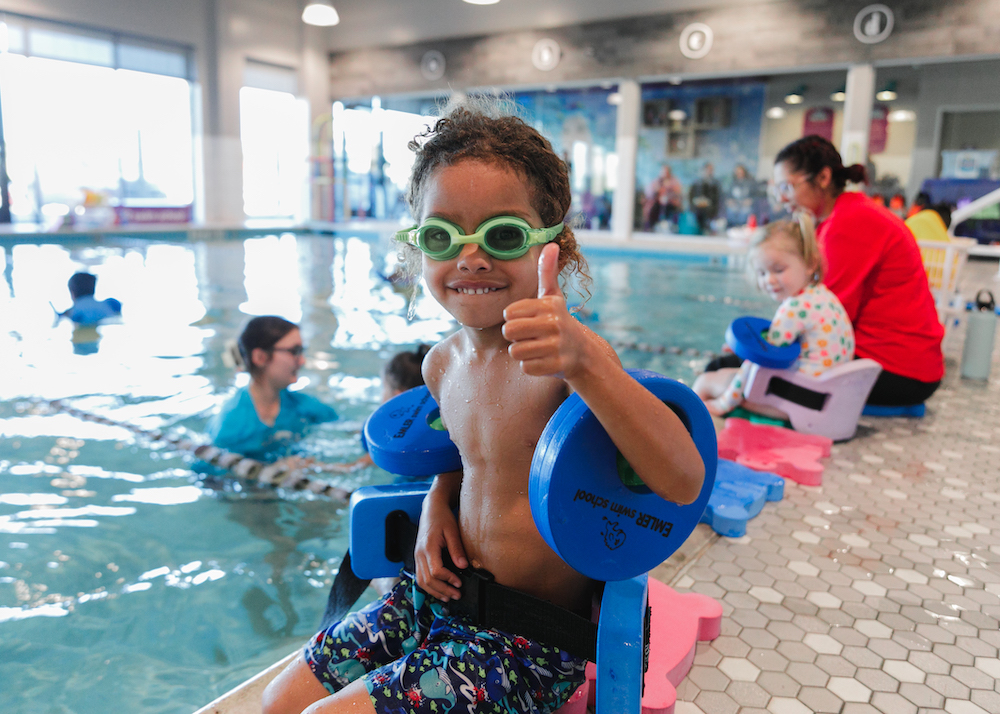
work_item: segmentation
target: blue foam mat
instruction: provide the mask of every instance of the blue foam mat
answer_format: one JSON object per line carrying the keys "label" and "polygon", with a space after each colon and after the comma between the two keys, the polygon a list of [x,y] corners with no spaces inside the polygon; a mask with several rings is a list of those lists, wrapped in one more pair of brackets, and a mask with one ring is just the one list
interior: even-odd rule
{"label": "blue foam mat", "polygon": [[729,537],[740,537],[745,535],[748,520],[759,514],[763,507],[765,501],[779,501],[783,498],[784,486],[784,479],[777,474],[756,471],[730,460],[719,459],[714,487],[706,508],[700,522],[709,524],[717,533]]}
{"label": "blue foam mat", "polygon": [[926,407],[924,403],[904,406],[888,406],[866,405],[862,411],[862,415],[866,416],[889,417],[908,417],[921,418],[925,416]]}

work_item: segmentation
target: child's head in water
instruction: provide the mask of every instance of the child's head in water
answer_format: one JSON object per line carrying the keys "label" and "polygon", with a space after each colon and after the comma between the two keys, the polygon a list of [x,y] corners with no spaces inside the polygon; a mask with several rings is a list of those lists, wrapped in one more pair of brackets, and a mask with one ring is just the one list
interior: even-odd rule
{"label": "child's head in water", "polygon": [[403,392],[424,384],[421,370],[423,359],[431,347],[422,343],[412,351],[399,352],[382,367],[382,377],[383,387],[382,398],[383,402]]}
{"label": "child's head in water", "polygon": [[95,292],[97,277],[91,273],[83,272],[76,273],[68,280],[67,287],[72,299],[75,301],[82,297],[93,296]]}
{"label": "child's head in water", "polygon": [[749,256],[749,263],[759,288],[779,302],[800,292],[808,286],[817,284],[821,281],[823,273],[821,253],[816,240],[813,220],[809,214],[802,212],[795,214],[795,220],[784,220],[771,223],[753,241]]}
{"label": "child's head in water", "polygon": [[[495,115],[492,108],[483,104],[479,106],[458,106],[409,144],[416,155],[407,197],[411,213],[420,224],[433,217],[455,224],[465,236],[475,233],[486,220],[500,216],[519,218],[533,229],[549,228],[562,223],[572,203],[567,166],[553,151],[549,142],[534,129],[515,116]],[[532,246],[524,255],[507,260],[492,256],[483,249],[465,245],[457,258],[434,260],[410,245],[403,247],[411,271],[421,262],[432,293],[450,311],[448,300],[458,289],[510,293],[508,284],[517,276],[519,264],[535,266],[541,246]],[[559,274],[579,273],[585,288],[589,280],[585,263],[571,228],[566,225],[553,240],[559,247]],[[494,272],[495,281],[484,280],[462,287],[433,285],[434,275],[457,259],[467,273],[481,276]],[[534,295],[505,295],[496,296],[506,305],[517,299]],[[474,265],[465,263],[466,256],[480,261]]]}

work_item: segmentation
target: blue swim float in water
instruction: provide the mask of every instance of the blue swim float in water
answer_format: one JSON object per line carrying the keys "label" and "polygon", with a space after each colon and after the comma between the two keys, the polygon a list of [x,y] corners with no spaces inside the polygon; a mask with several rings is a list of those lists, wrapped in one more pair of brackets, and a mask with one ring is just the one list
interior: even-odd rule
{"label": "blue swim float in water", "polygon": [[767,341],[766,336],[771,324],[767,319],[749,316],[734,319],[727,329],[725,337],[726,342],[739,357],[764,367],[775,369],[790,368],[797,360],[801,351],[801,345],[797,341],[785,346],[777,346]]}
{"label": "blue swim float in water", "polygon": [[[628,370],[629,374],[674,410],[691,433],[706,468],[702,491],[692,504],[678,505],[653,494],[636,475],[580,396],[573,394],[556,411],[539,438],[530,469],[529,500],[535,524],[550,547],[573,568],[594,580],[625,580],[646,572],[668,558],[687,538],[700,521],[712,490],[717,462],[717,447],[712,419],[701,400],[685,385],[647,370]],[[385,470],[403,475],[432,475],[461,468],[461,457],[441,424],[437,406],[426,387],[419,387],[389,400],[370,416],[363,431],[373,461]]]}

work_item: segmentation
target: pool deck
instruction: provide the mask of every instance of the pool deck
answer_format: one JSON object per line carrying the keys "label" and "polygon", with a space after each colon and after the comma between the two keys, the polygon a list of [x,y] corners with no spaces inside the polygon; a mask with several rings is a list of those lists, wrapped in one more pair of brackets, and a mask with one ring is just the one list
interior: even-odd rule
{"label": "pool deck", "polygon": [[[944,341],[948,373],[922,419],[863,417],[856,438],[834,446],[819,487],[804,487],[787,480],[784,501],[766,504],[741,538],[722,538],[705,526],[651,575],[679,589],[716,597],[723,607],[722,633],[714,642],[698,644],[693,667],[679,687],[675,714],[804,714],[814,712],[906,714],[937,711],[959,714],[1000,713],[1000,351],[994,350],[992,377],[988,383],[960,379],[959,366],[965,327],[961,325]],[[638,234],[623,243],[602,232],[579,231],[582,244],[628,251],[738,255],[741,247],[726,239]],[[199,711],[229,714],[257,714],[260,691],[277,671],[274,667]],[[295,226],[147,226],[149,234],[187,231],[192,239],[213,239],[246,232],[294,230]],[[996,262],[971,260],[963,274],[963,295],[969,297],[983,286],[1000,293]],[[131,227],[114,231],[50,233],[0,233],[0,243],[74,239],[89,236],[133,236],[140,232]],[[399,226],[360,224],[299,227],[311,232],[355,230],[386,232]]]}
{"label": "pool deck", "polygon": [[[958,376],[964,325],[946,339],[947,376],[921,419],[863,417],[856,438],[834,446],[819,487],[804,487],[787,480],[784,501],[766,504],[742,538],[723,538],[702,530],[686,549],[692,555],[674,563],[684,550],[652,573],[681,591],[694,591],[714,597],[723,604],[722,633],[714,642],[698,644],[693,667],[678,689],[677,714],[793,714],[813,712],[908,714],[937,711],[959,714],[1000,713],[1000,360],[995,349],[990,383],[963,380]],[[997,292],[995,264],[976,260],[967,266],[963,281],[965,296],[984,286]]]}

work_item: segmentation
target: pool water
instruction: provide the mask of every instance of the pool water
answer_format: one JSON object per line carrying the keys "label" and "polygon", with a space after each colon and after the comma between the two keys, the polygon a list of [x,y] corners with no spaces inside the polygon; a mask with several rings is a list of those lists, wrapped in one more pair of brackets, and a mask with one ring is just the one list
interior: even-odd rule
{"label": "pool water", "polygon": [[[279,314],[301,324],[309,358],[297,385],[337,408],[342,420],[318,427],[305,439],[304,448],[324,461],[350,461],[361,455],[357,431],[380,397],[379,367],[393,353],[421,341],[433,343],[456,328],[449,316],[424,294],[415,301],[408,321],[408,299],[380,277],[392,264],[388,242],[376,236],[331,237],[284,234],[214,242],[116,238],[95,244],[7,245],[0,293],[0,558],[0,712],[191,712],[301,645],[318,624],[328,588],[346,545],[344,504],[302,493],[278,492],[228,480],[223,488],[205,488],[194,471],[192,456],[116,425],[82,419],[45,404],[49,399],[119,423],[199,438],[210,416],[241,382],[222,356],[249,314]],[[648,368],[690,383],[732,318],[744,314],[769,315],[774,307],[750,286],[741,272],[706,260],[675,260],[590,251],[593,295],[580,319],[617,345],[625,366]],[[54,321],[54,311],[69,307],[66,279],[81,268],[98,274],[97,298],[116,296],[123,304],[123,319],[91,330]],[[392,476],[374,467],[334,480],[347,488],[390,481]]]}

